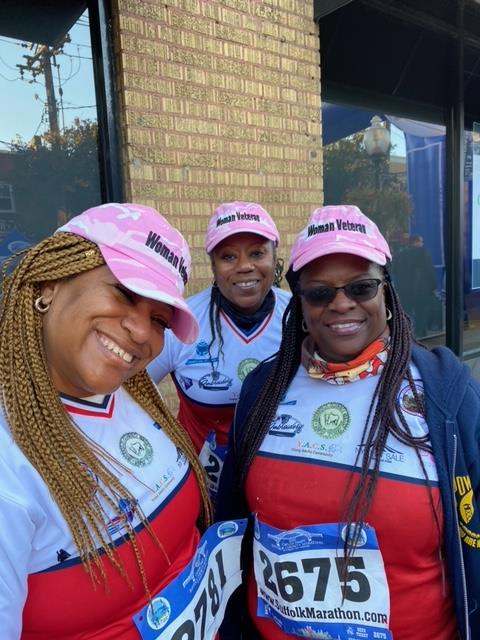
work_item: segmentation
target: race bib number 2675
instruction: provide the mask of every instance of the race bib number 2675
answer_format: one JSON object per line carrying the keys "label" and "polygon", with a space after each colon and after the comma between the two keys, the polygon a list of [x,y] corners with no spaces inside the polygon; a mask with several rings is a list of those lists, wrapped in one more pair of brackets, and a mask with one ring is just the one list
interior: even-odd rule
{"label": "race bib number 2675", "polygon": [[271,619],[286,633],[302,637],[329,638],[348,638],[352,640],[391,640],[392,636],[388,628],[389,614],[389,593],[383,561],[378,545],[374,529],[364,525],[355,540],[353,554],[346,560],[344,556],[344,548],[348,527],[338,523],[304,526],[286,531],[274,528],[256,519],[254,531],[254,567],[257,586],[257,615]]}

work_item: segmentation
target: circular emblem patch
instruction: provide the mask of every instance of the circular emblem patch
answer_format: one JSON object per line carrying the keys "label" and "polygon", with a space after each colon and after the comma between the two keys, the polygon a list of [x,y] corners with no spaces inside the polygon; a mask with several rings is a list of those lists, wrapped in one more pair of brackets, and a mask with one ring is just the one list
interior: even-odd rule
{"label": "circular emblem patch", "polygon": [[239,364],[237,372],[239,380],[243,382],[247,375],[253,370],[257,367],[260,361],[256,359],[252,358],[243,359]]}
{"label": "circular emblem patch", "polygon": [[416,380],[415,383],[419,400],[422,406],[418,407],[415,397],[411,389],[410,384],[407,384],[402,387],[399,393],[399,401],[400,405],[404,411],[412,415],[419,416],[423,416],[424,392],[423,385]]}
{"label": "circular emblem patch", "polygon": [[350,420],[349,414],[347,409],[343,404],[334,402],[321,405],[315,412],[312,419],[312,426],[314,431],[323,438],[334,439],[342,435],[346,430],[349,424]]}
{"label": "circular emblem patch", "polygon": [[129,463],[137,467],[143,467],[148,465],[152,462],[153,456],[153,449],[151,444],[145,437],[135,432],[128,432],[123,435],[120,440],[120,449],[123,456]]}
{"label": "circular emblem patch", "polygon": [[160,597],[156,597],[152,602],[147,611],[147,620],[150,627],[156,630],[160,629],[166,625],[170,617],[171,611],[171,607],[169,602],[166,598]]}

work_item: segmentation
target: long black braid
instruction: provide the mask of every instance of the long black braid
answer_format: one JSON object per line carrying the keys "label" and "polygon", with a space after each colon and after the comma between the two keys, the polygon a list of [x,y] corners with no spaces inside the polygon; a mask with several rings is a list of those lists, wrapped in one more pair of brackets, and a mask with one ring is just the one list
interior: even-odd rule
{"label": "long black braid", "polygon": [[[419,413],[425,414],[424,401],[415,384],[409,368],[412,346],[414,340],[410,320],[404,311],[390,278],[389,270],[384,268],[386,306],[393,315],[389,321],[390,333],[390,348],[373,397],[363,431],[362,444],[358,451],[355,467],[361,456],[360,474],[351,499],[344,512],[344,521],[351,525],[355,523],[350,529],[350,540],[357,538],[368,514],[378,481],[381,457],[390,433],[401,442],[415,449],[429,489],[430,500],[440,540],[440,525],[425,467],[420,452],[431,452],[428,436],[414,437],[403,415],[398,398],[400,387],[405,378],[409,384]],[[303,318],[300,298],[295,290],[283,317],[282,328],[282,340],[270,373],[259,393],[242,432],[242,436],[236,447],[236,472],[237,490],[242,491],[249,468],[274,419],[280,401],[284,396],[301,363],[301,347],[306,334],[303,328]],[[354,545],[349,545],[345,540],[345,567],[354,550]],[[352,471],[349,484],[359,476]]]}

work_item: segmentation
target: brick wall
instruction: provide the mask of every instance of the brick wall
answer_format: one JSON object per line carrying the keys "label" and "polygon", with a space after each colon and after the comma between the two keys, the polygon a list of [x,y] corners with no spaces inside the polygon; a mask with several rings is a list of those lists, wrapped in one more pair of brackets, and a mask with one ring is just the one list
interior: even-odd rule
{"label": "brick wall", "polygon": [[318,27],[313,20],[313,0],[223,0],[112,0],[119,76],[127,199],[155,207],[184,233],[192,249],[194,272],[186,293],[193,293],[211,283],[210,268],[202,247],[208,216],[219,202],[240,199],[258,201],[272,214],[282,236],[281,256],[286,257],[295,233],[301,228],[312,209],[322,203],[322,177],[320,99],[320,79]]}

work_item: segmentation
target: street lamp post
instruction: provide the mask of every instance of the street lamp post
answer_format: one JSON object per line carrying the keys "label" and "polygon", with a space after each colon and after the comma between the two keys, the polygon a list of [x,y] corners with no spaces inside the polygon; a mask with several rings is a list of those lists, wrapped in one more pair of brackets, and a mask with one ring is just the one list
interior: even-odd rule
{"label": "street lamp post", "polygon": [[367,154],[371,157],[375,167],[375,190],[379,192],[380,186],[380,164],[382,157],[386,155],[390,147],[390,132],[378,115],[374,115],[371,120],[371,126],[366,129],[363,137],[363,141]]}

